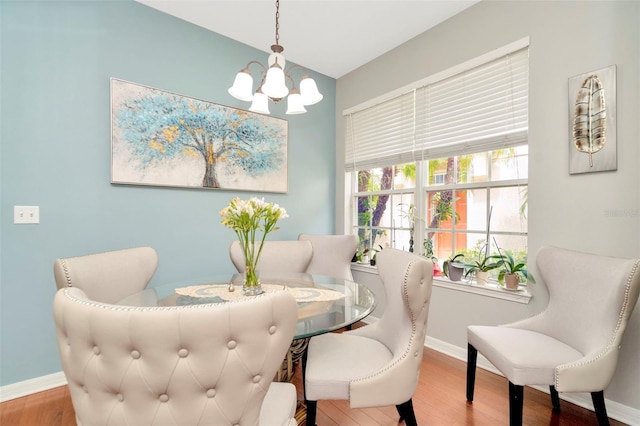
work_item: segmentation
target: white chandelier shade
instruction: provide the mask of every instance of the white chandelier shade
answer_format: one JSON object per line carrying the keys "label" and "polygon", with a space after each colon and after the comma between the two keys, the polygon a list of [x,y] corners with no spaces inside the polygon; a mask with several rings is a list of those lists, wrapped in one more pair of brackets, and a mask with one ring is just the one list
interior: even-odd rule
{"label": "white chandelier shade", "polygon": [[269,97],[273,99],[281,99],[285,97],[289,94],[289,90],[285,83],[285,73],[277,63],[271,66],[267,72],[264,84],[262,86],[262,92]]}
{"label": "white chandelier shade", "polygon": [[265,114],[269,115],[270,113],[268,106],[268,98],[259,88],[253,96],[251,107],[250,106],[249,111]]}
{"label": "white chandelier shade", "polygon": [[[284,48],[279,44],[279,0],[276,0],[276,44],[271,46],[272,54],[268,57],[267,67],[257,61],[252,61],[236,75],[233,85],[228,90],[229,94],[235,98],[243,101],[252,102],[249,111],[269,114],[268,102],[270,98],[275,104],[286,97],[288,104],[286,114],[300,114],[306,112],[305,106],[313,105],[323,100],[323,95],[319,92],[315,81],[305,73],[302,77],[297,90],[294,80],[291,75],[291,71],[297,68],[305,70],[297,65],[285,69],[286,60],[282,54]],[[253,93],[253,78],[249,69],[251,64],[258,64],[262,70],[257,90]],[[289,81],[291,86],[286,85]]]}
{"label": "white chandelier shade", "polygon": [[286,114],[301,114],[307,112],[303,104],[303,100],[299,90],[294,88],[290,92],[288,98],[288,106]]}
{"label": "white chandelier shade", "polygon": [[251,101],[253,98],[252,89],[253,83],[253,79],[247,67],[238,73],[235,78],[234,83],[232,87],[228,89],[229,94],[230,94],[235,98],[244,101]]}
{"label": "white chandelier shade", "polygon": [[302,98],[303,105],[310,106],[308,105],[313,105],[319,102],[323,99],[323,95],[319,92],[316,84],[314,80],[307,75],[304,75],[300,83],[300,91]]}

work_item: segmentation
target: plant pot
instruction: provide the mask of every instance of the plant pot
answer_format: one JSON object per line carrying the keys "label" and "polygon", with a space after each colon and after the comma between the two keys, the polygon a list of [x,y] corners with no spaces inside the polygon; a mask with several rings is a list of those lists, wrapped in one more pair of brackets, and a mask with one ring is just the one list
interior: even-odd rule
{"label": "plant pot", "polygon": [[505,284],[507,289],[514,290],[518,288],[519,284],[519,278],[517,274],[505,274],[504,278],[505,280]]}
{"label": "plant pot", "polygon": [[489,272],[487,271],[476,271],[476,281],[477,285],[486,285],[488,282],[488,278]]}
{"label": "plant pot", "polygon": [[464,272],[464,267],[457,266],[453,264],[449,264],[451,265],[448,265],[448,276],[451,281],[460,281]]}

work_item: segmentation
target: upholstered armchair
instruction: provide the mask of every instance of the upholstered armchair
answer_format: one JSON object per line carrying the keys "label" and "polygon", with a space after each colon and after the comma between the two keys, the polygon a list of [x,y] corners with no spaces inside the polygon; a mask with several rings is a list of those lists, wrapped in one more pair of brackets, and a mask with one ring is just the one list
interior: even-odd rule
{"label": "upholstered armchair", "polygon": [[381,318],[377,322],[354,330],[341,333],[330,333],[311,337],[305,360],[303,359],[305,399],[307,406],[307,425],[315,425],[317,400],[349,400],[352,408],[396,405],[401,418],[408,425],[417,425],[411,400],[417,388],[419,372],[423,355],[429,304],[432,289],[433,269],[431,261],[410,253],[394,249],[386,249],[377,255],[377,267],[384,287],[387,302]]}
{"label": "upholstered armchair", "polygon": [[91,300],[108,303],[114,303],[129,295],[143,290],[151,280],[157,268],[158,262],[158,255],[152,247],[138,247],[69,258],[57,259],[54,263],[54,275],[57,288],[74,287],[80,288]]}
{"label": "upholstered armchair", "polygon": [[502,326],[468,326],[468,339],[467,401],[473,401],[477,353],[481,352],[509,381],[509,398],[510,422],[512,426],[522,424],[523,385],[549,385],[553,410],[560,412],[559,392],[591,392],[599,425],[608,424],[603,391],[609,384],[615,372],[624,332],[640,292],[640,259],[630,260],[589,254],[553,247],[543,247],[537,254],[536,263],[540,274],[549,291],[549,302],[545,310],[536,316]]}
{"label": "upholstered armchair", "polygon": [[[312,246],[310,242],[304,241],[288,240],[290,241],[265,241],[262,250],[258,267],[259,273],[304,273],[312,259]],[[243,273],[245,270],[245,261],[243,252],[239,241],[235,240],[231,244],[229,250],[230,259],[238,272]]]}
{"label": "upholstered armchair", "polygon": [[59,290],[54,298],[54,318],[62,368],[67,379],[78,425],[288,425],[295,426],[296,389],[291,383],[271,383],[292,340],[297,319],[297,307],[294,297],[283,290],[236,302],[170,307],[137,308],[105,304],[90,300],[81,289],[72,287]]}
{"label": "upholstered armchair", "polygon": [[298,240],[311,242],[313,250],[313,256],[310,263],[307,268],[306,272],[312,274],[317,274],[350,280],[352,281],[353,277],[351,271],[351,261],[357,249],[359,241],[357,236],[352,234],[348,235],[316,235],[303,233],[298,236]]}

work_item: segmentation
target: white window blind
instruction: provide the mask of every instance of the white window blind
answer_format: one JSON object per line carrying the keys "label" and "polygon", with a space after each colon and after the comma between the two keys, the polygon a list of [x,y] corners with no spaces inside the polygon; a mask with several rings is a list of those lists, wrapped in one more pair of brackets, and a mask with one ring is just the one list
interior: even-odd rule
{"label": "white window blind", "polygon": [[414,88],[408,92],[364,109],[346,114],[345,137],[345,171],[360,170],[426,159],[500,149],[527,143],[528,115],[528,47],[526,47],[443,79]]}

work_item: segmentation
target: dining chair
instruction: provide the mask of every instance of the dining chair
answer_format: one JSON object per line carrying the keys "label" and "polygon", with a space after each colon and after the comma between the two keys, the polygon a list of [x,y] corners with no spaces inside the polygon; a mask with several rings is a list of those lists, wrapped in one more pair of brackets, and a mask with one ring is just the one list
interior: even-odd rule
{"label": "dining chair", "polygon": [[137,247],[75,257],[57,259],[54,263],[54,275],[57,288],[74,287],[80,288],[91,300],[108,303],[114,303],[131,294],[142,291],[148,284],[152,278],[158,266],[158,257],[156,251],[150,247]]}
{"label": "dining chair", "polygon": [[359,242],[357,236],[352,234],[348,235],[319,235],[302,233],[298,235],[298,240],[311,242],[313,250],[313,255],[306,271],[307,273],[325,275],[348,280],[353,281],[353,277],[351,271],[351,261],[357,249]]}
{"label": "dining chair", "polygon": [[384,250],[377,255],[378,272],[384,287],[387,302],[382,317],[376,322],[347,332],[322,334],[311,338],[303,363],[305,401],[307,408],[307,425],[315,425],[318,400],[348,400],[352,408],[396,405],[400,417],[408,425],[417,425],[412,403],[412,398],[417,388],[418,378],[423,355],[427,321],[433,278],[433,266],[429,259],[392,248]]}
{"label": "dining chair", "polygon": [[[261,273],[279,273],[283,272],[296,273],[304,273],[312,259],[312,247],[311,242],[291,240],[285,241],[265,241],[262,250],[257,270]],[[235,240],[230,244],[229,253],[232,262],[238,272],[243,273],[245,270],[245,261],[243,252],[239,241]]]}
{"label": "dining chair", "polygon": [[546,309],[538,315],[509,324],[498,326],[468,326],[467,401],[473,401],[477,357],[478,351],[509,380],[509,401],[510,425],[522,425],[523,389],[525,385],[549,385],[553,411],[560,412],[559,392],[590,392],[599,425],[609,424],[603,395],[615,372],[624,332],[640,293],[640,259],[625,259],[589,254],[550,246],[541,248],[537,253],[536,264],[549,293],[549,300]]}
{"label": "dining chair", "polygon": [[126,307],[91,301],[81,288],[59,289],[54,298],[54,319],[62,368],[67,380],[78,425],[262,425],[266,426],[295,425],[296,390],[292,383],[271,383],[293,338],[297,319],[297,305],[293,296],[285,291],[277,291],[235,302],[168,307]]}

